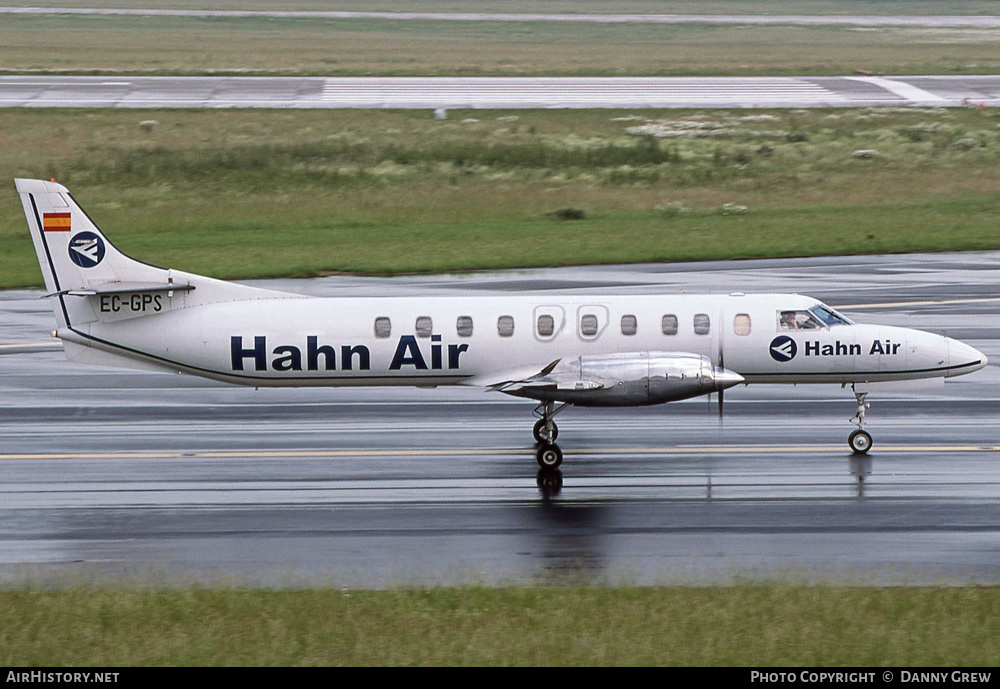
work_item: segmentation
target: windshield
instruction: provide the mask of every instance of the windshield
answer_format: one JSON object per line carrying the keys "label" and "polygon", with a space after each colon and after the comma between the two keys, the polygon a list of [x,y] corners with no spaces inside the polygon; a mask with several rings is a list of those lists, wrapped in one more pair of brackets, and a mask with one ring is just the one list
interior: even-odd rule
{"label": "windshield", "polygon": [[821,304],[809,310],[809,313],[827,326],[848,325],[852,325],[851,321],[824,304]]}
{"label": "windshield", "polygon": [[822,322],[813,315],[810,311],[802,310],[780,310],[778,314],[779,329],[784,330],[815,330],[824,329]]}
{"label": "windshield", "polygon": [[806,310],[801,309],[797,310],[789,309],[777,311],[779,330],[820,330],[841,325],[851,325],[850,321],[829,307],[821,304]]}

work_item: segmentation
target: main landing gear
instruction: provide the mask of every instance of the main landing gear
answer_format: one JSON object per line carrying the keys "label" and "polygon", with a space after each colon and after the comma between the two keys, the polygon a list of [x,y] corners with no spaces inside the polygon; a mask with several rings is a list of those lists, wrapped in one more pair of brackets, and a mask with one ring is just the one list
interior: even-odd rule
{"label": "main landing gear", "polygon": [[556,407],[554,401],[546,401],[539,404],[532,413],[539,418],[533,428],[533,436],[537,444],[536,455],[537,462],[542,469],[556,469],[561,465],[563,457],[561,449],[555,443],[558,433],[558,428],[553,420],[556,415],[568,406],[568,403],[563,403]]}
{"label": "main landing gear", "polygon": [[865,411],[871,406],[866,400],[868,392],[858,392],[852,383],[852,391],[854,392],[857,402],[857,409],[855,414],[851,421],[859,427],[849,434],[848,443],[853,453],[857,455],[866,455],[873,445],[872,437],[867,431],[863,430],[864,423]]}
{"label": "main landing gear", "polygon": [[536,450],[536,458],[537,462],[542,469],[551,470],[556,469],[561,465],[563,458],[562,452],[558,445],[551,443],[540,443]]}

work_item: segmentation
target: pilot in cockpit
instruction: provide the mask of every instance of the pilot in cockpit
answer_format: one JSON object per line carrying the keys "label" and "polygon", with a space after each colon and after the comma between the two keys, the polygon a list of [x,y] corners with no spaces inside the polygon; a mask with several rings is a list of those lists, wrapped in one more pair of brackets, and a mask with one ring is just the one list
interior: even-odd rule
{"label": "pilot in cockpit", "polygon": [[783,330],[812,330],[823,329],[823,324],[809,311],[784,310],[779,312],[779,327]]}

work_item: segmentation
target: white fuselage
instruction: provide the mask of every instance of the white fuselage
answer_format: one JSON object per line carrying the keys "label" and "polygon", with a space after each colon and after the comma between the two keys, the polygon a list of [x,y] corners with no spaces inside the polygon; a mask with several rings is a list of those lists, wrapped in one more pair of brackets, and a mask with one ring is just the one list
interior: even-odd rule
{"label": "white fuselage", "polygon": [[821,303],[799,295],[764,295],[568,296],[562,295],[388,298],[306,298],[294,295],[197,304],[198,290],[156,295],[156,302],[140,297],[86,297],[94,309],[93,319],[79,319],[58,333],[64,340],[164,368],[252,386],[489,384],[522,370],[528,375],[561,358],[646,352],[690,353],[707,356],[714,364],[739,373],[747,383],[853,383],[960,375],[985,365],[985,358],[975,349],[946,337],[912,329],[843,323],[806,330],[785,330],[778,315],[786,310],[807,310]]}

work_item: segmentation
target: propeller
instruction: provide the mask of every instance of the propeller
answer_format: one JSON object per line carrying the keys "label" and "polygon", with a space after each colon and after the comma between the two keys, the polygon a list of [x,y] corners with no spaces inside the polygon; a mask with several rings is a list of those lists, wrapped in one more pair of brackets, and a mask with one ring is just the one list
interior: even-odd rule
{"label": "propeller", "polygon": [[[718,389],[718,416],[721,422],[723,418],[724,393],[724,389]],[[720,341],[719,352],[719,368],[725,370],[722,346]]]}
{"label": "propeller", "polygon": [[[724,390],[717,388],[715,392],[717,393],[717,411],[719,419],[721,420],[723,416]],[[707,396],[707,401],[710,408],[712,401],[712,394],[710,391]],[[722,357],[720,352],[720,363],[718,368],[720,369],[724,368],[721,361]]]}

